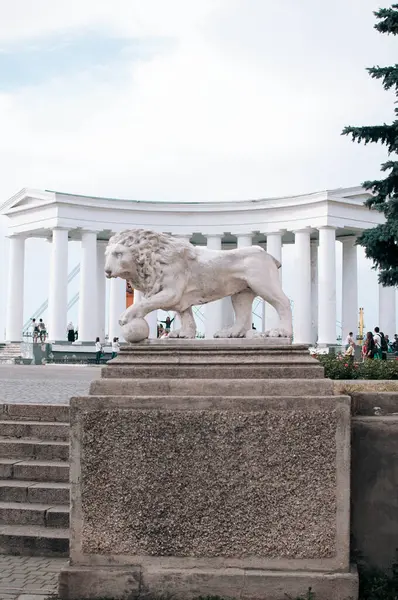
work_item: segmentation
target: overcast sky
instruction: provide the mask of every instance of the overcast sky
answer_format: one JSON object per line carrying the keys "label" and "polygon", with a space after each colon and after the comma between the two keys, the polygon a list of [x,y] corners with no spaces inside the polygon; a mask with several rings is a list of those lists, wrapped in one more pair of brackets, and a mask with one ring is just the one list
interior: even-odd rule
{"label": "overcast sky", "polygon": [[366,73],[365,66],[396,63],[396,41],[375,31],[373,11],[380,6],[373,0],[299,0],[112,0],[0,0],[0,198],[1,202],[25,186],[86,194],[154,200],[200,201],[233,200],[309,192],[322,189],[355,185],[379,175],[379,164],[387,157],[382,148],[355,144],[339,134],[345,125],[390,122],[393,115],[393,97]]}

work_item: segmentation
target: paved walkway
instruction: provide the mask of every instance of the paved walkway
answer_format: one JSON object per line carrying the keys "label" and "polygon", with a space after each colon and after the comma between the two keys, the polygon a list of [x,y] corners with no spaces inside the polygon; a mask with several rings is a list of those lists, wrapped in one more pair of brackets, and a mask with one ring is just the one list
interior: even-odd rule
{"label": "paved walkway", "polygon": [[101,368],[93,366],[53,365],[0,365],[0,402],[63,404],[68,403],[71,396],[84,395],[88,393],[90,382],[100,377]]}
{"label": "paved walkway", "polygon": [[58,580],[58,575],[61,569],[67,564],[67,560],[54,558],[56,559],[33,557],[26,557],[4,556],[0,555],[0,600],[45,600],[49,595],[57,592]]}

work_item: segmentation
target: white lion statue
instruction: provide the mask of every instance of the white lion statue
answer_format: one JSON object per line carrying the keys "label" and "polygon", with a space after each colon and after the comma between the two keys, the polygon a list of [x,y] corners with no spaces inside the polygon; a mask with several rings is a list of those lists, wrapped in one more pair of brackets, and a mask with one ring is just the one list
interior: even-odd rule
{"label": "white lion statue", "polygon": [[235,314],[235,321],[232,326],[215,333],[213,337],[224,338],[252,337],[257,334],[252,330],[252,304],[255,297],[259,296],[274,307],[280,319],[279,328],[268,331],[265,336],[292,338],[292,318],[290,302],[282,290],[278,270],[281,264],[258,245],[239,249],[217,251],[194,245],[184,239],[148,230],[135,229],[118,233],[110,239],[105,252],[105,273],[107,278],[119,277],[128,281],[133,289],[139,290],[142,294],[142,299],[128,308],[121,316],[119,322],[121,326],[129,326],[130,333],[135,328],[135,332],[128,336],[129,341],[139,341],[148,337],[148,328],[143,318],[154,310],[176,311],[182,327],[171,332],[169,337],[195,338],[196,326],[191,306],[200,305],[230,296]]}

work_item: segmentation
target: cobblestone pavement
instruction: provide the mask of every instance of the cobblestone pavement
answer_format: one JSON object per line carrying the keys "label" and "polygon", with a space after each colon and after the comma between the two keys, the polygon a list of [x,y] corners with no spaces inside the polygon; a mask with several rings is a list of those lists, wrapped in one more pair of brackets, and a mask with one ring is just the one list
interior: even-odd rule
{"label": "cobblestone pavement", "polygon": [[83,395],[88,393],[90,382],[100,377],[101,368],[93,366],[53,365],[0,365],[0,402],[14,403],[57,403],[61,404],[68,403],[70,397],[77,395]]}
{"label": "cobblestone pavement", "polygon": [[57,591],[58,579],[58,575],[61,569],[67,564],[67,560],[55,558],[26,557],[6,556],[0,555],[0,600],[43,600]]}

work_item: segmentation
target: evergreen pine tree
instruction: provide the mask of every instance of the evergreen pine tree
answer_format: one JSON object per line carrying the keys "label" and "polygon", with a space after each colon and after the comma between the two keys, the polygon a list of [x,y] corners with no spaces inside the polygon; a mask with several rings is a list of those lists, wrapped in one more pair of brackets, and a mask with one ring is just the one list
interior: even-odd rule
{"label": "evergreen pine tree", "polygon": [[[363,187],[374,194],[365,204],[370,208],[374,208],[385,214],[386,223],[365,231],[358,237],[358,244],[364,247],[366,256],[373,260],[374,267],[379,269],[379,282],[386,286],[398,286],[398,161],[391,159],[381,165],[381,170],[388,174],[384,179],[364,182]],[[395,119],[392,123],[374,126],[352,127],[345,127],[342,135],[351,135],[353,140],[367,144],[380,142],[388,148],[389,158],[398,154],[398,107],[394,108]],[[380,32],[394,35],[398,35],[398,4],[392,4],[391,8],[383,8],[374,13],[378,21],[374,27]],[[380,79],[385,90],[393,90],[398,97],[398,63],[390,67],[373,67],[367,69],[372,78]]]}

